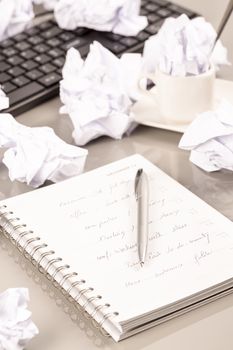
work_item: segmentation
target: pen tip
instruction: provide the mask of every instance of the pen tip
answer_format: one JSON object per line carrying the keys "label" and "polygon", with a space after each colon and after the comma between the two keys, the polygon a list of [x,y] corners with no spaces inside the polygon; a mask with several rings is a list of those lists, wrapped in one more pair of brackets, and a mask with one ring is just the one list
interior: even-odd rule
{"label": "pen tip", "polygon": [[144,266],[144,262],[142,260],[140,263],[141,267],[143,267]]}

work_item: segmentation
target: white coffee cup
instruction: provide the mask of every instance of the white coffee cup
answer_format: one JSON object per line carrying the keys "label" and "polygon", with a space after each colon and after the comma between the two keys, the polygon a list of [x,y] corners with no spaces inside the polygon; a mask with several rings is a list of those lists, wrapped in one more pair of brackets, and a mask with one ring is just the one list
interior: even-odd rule
{"label": "white coffee cup", "polygon": [[[139,88],[141,92],[153,98],[161,117],[166,121],[179,124],[186,124],[191,122],[198,114],[212,109],[214,104],[214,92],[215,70],[214,66],[212,64],[207,72],[198,75],[182,76],[172,76],[157,70],[155,74],[147,74],[140,77],[139,84]],[[152,80],[156,86],[154,89],[146,90],[143,86],[146,78]],[[156,118],[156,112],[155,117],[151,116],[151,119]]]}

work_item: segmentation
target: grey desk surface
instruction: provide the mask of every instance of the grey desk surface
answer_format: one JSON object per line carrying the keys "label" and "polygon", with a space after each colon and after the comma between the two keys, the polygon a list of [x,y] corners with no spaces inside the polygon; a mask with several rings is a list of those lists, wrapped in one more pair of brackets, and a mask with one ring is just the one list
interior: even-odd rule
{"label": "grey desk surface", "polygon": [[[110,339],[100,335],[82,315],[75,313],[71,305],[38,274],[2,237],[0,243],[0,292],[10,287],[28,287],[31,301],[29,307],[32,312],[32,318],[39,328],[40,332],[29,344],[28,349],[34,350],[91,349],[117,349],[121,350],[140,349],[198,349],[232,349],[233,345],[232,325],[233,321],[233,294],[131,338],[120,343],[116,344]],[[188,159],[189,154],[177,148],[181,134],[143,126],[139,126],[130,137],[125,137],[118,141],[105,137],[95,140],[86,146],[89,151],[85,171],[135,153],[142,154],[196,194],[227,216],[233,220],[233,178],[232,173],[225,171],[208,174],[191,164]],[[58,115],[59,100],[55,99],[18,117],[18,121],[30,126],[40,126],[47,125],[53,127],[57,134],[66,141],[72,143],[71,133],[73,128],[67,117]],[[220,15],[228,1],[217,2],[214,7],[211,1],[203,1],[182,0],[178,2],[202,13],[217,26]],[[0,199],[16,195],[31,190],[24,184],[9,181],[6,168],[1,164],[0,169]],[[233,57],[233,47],[230,40],[231,29],[227,28],[223,39],[230,52],[229,58]],[[229,67],[220,72],[225,79],[233,79],[233,69]],[[233,18],[228,26],[232,27]]]}

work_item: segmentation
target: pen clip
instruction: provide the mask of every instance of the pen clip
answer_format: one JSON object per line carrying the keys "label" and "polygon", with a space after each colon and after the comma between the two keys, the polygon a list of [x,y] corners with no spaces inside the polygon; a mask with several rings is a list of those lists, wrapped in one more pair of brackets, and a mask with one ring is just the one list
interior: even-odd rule
{"label": "pen clip", "polygon": [[135,196],[137,201],[139,197],[138,189],[139,187],[139,182],[143,172],[143,170],[141,167],[139,170],[138,168],[135,178]]}

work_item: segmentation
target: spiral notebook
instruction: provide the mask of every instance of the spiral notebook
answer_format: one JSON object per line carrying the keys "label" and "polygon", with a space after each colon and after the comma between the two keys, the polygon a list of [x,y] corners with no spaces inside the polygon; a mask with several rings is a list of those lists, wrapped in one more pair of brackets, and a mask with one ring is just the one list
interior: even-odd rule
{"label": "spiral notebook", "polygon": [[[118,341],[232,292],[233,282],[233,223],[140,155],[134,155],[56,184],[47,186],[0,202],[0,222],[1,230],[35,266],[66,294],[67,298],[82,309],[101,328]],[[149,238],[147,255],[143,269],[139,263],[137,251],[136,203],[134,191],[134,180],[137,169],[142,167],[149,177]]]}

